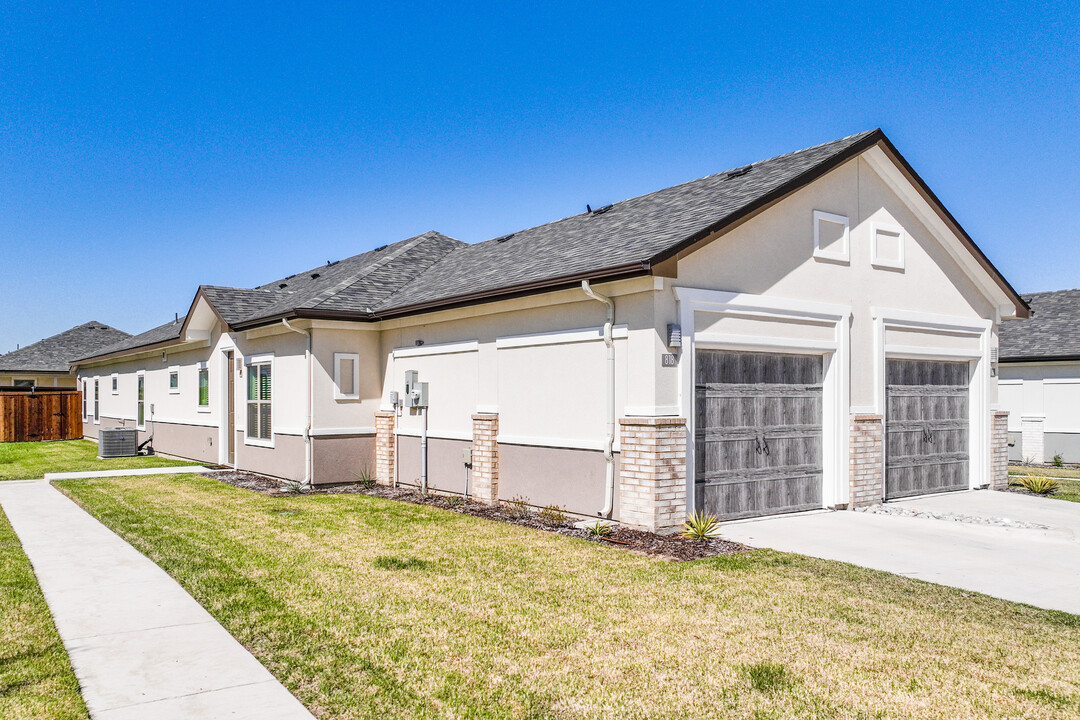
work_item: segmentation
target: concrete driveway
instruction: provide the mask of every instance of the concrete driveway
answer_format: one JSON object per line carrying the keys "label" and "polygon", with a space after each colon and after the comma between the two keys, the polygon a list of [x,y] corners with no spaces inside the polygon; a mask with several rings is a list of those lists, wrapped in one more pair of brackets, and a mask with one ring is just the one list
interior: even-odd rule
{"label": "concrete driveway", "polygon": [[1080,614],[1080,504],[1006,492],[972,491],[938,495],[887,503],[884,510],[907,510],[939,516],[935,518],[843,511],[802,513],[724,524],[723,536],[750,545],[835,560],[965,589],[1040,607]]}

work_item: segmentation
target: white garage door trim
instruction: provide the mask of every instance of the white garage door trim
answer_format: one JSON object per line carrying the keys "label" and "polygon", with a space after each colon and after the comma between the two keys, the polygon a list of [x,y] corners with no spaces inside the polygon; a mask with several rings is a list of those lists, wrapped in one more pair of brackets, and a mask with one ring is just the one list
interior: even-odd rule
{"label": "white garage door trim", "polygon": [[[848,428],[850,327],[851,310],[849,306],[771,298],[760,296],[695,288],[675,287],[679,321],[683,331],[683,344],[678,366],[680,415],[686,419],[687,438],[686,469],[687,508],[694,507],[694,448],[695,352],[698,348],[815,354],[824,356],[822,439],[823,507],[848,502]],[[763,320],[761,336],[695,331],[695,313]],[[783,325],[775,320],[832,328],[832,340],[814,340],[776,335]]]}
{"label": "white garage door trim", "polygon": [[[979,318],[968,318],[877,307],[871,307],[871,314],[874,322],[875,362],[875,413],[884,416],[886,403],[885,396],[886,358],[898,358],[952,360],[967,360],[972,363],[969,390],[969,411],[970,421],[969,444],[969,488],[974,489],[985,485],[989,480],[990,423],[989,419],[990,353],[992,321]],[[977,341],[977,349],[968,350],[942,345],[917,346],[889,344],[885,341],[887,329],[893,329],[967,336]],[[885,492],[884,453],[882,453],[882,478],[881,497]]]}

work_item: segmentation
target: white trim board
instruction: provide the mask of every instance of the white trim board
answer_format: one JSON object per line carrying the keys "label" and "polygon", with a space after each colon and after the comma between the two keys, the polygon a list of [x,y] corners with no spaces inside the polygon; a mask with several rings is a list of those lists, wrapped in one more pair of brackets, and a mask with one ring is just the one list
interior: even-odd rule
{"label": "white trim board", "polygon": [[464,341],[396,348],[392,352],[393,358],[419,357],[433,355],[474,352],[478,351],[479,344],[477,340]]}
{"label": "white trim board", "polygon": [[309,432],[310,437],[327,437],[357,435],[374,435],[377,429],[373,427],[345,427],[343,428],[327,428],[313,429]]}
{"label": "white trim board", "polygon": [[[592,341],[603,340],[603,327],[584,328],[498,337],[495,346],[499,349],[558,344],[563,344]],[[612,327],[612,339],[624,339],[628,337],[628,325],[620,324]]]}

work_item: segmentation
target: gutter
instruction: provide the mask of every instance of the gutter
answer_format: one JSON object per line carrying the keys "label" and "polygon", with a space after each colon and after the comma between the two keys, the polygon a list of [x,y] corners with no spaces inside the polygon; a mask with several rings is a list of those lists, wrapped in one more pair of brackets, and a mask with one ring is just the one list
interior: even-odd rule
{"label": "gutter", "polygon": [[307,376],[307,399],[306,420],[304,432],[305,454],[305,476],[303,485],[312,486],[312,458],[311,435],[313,412],[313,405],[312,338],[310,330],[304,330],[293,327],[284,317],[281,321],[284,327],[288,330],[306,336],[305,360]]}
{"label": "gutter", "polygon": [[581,289],[591,298],[607,305],[607,315],[603,330],[607,359],[606,435],[604,450],[606,469],[605,501],[603,509],[597,514],[605,518],[610,518],[613,510],[614,476],[614,466],[613,447],[615,432],[615,352],[612,334],[615,316],[615,303],[610,297],[601,295],[593,290],[588,280],[582,280]]}

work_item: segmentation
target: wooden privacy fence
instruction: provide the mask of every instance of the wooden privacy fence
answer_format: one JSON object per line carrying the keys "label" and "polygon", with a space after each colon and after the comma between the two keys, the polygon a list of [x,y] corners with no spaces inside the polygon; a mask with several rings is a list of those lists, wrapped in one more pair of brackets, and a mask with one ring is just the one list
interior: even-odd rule
{"label": "wooden privacy fence", "polygon": [[76,389],[39,388],[32,390],[0,388],[0,442],[52,441],[82,438],[83,432],[81,410],[81,392]]}

